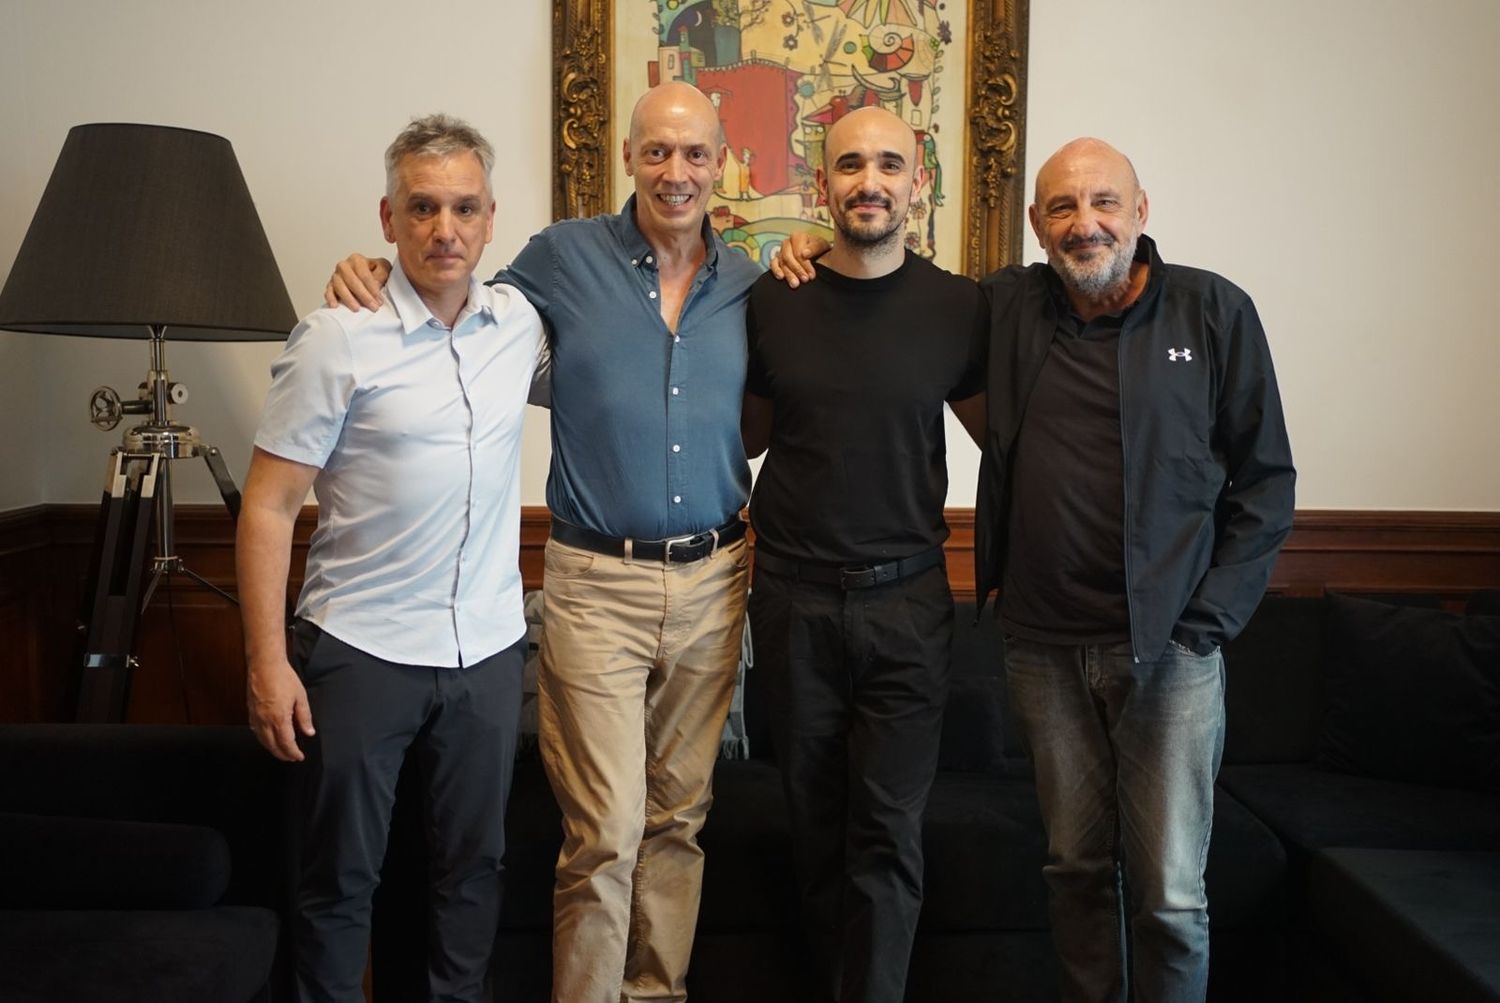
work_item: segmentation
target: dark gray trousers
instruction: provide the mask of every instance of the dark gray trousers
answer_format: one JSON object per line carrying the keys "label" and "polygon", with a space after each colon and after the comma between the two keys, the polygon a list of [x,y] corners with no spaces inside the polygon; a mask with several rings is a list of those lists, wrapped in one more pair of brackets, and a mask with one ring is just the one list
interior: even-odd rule
{"label": "dark gray trousers", "polygon": [[293,628],[292,660],[307,689],[316,735],[299,740],[307,759],[298,767],[297,812],[300,823],[293,931],[298,999],[310,1003],[359,1003],[368,947],[371,900],[383,861],[398,774],[408,753],[416,757],[425,790],[424,818],[429,850],[428,999],[435,1001],[481,1001],[498,919],[505,805],[512,777],[526,640],[464,669],[393,664],[362,652],[304,620]]}

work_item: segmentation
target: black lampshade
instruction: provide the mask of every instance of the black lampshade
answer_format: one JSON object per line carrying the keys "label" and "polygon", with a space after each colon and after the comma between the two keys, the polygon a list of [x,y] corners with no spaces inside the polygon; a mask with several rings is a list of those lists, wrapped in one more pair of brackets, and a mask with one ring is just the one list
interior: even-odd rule
{"label": "black lampshade", "polygon": [[230,143],[222,137],[193,130],[140,124],[90,124],[72,127],[0,296],[0,330],[108,337],[147,337],[149,325],[165,325],[172,340],[245,341],[282,340],[298,320]]}

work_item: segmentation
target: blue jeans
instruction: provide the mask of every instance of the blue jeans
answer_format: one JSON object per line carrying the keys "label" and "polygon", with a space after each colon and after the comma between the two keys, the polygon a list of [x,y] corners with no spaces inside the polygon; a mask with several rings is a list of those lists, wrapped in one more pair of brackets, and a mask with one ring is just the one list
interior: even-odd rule
{"label": "blue jeans", "polygon": [[1213,787],[1221,758],[1225,726],[1223,658],[1219,650],[1202,657],[1172,643],[1158,662],[1135,662],[1129,644],[1051,645],[1007,637],[1007,674],[1010,697],[1033,762],[1048,847],[1049,914],[1064,1001],[1136,1001],[1151,1003],[1204,1000],[1209,951],[1207,903],[1203,878],[1213,815]]}

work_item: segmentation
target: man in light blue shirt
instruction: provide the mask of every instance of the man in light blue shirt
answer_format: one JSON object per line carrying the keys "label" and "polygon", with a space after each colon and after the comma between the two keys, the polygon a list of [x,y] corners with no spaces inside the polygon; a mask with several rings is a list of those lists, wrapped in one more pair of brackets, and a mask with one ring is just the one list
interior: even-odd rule
{"label": "man in light blue shirt", "polygon": [[[497,280],[520,288],[542,314],[551,335],[553,457],[546,498],[554,516],[545,559],[545,622],[539,683],[540,741],[544,765],[563,814],[564,835],[554,899],[553,998],[558,1003],[683,1000],[704,864],[696,839],[708,812],[713,764],[735,683],[745,599],[748,553],[740,514],[751,484],[738,424],[746,364],[743,305],[759,270],[724,245],[706,222],[706,207],[727,156],[713,104],[693,86],[675,81],[649,91],[634,108],[623,157],[636,189],[620,214],[558,223],[539,233]],[[340,265],[327,294],[351,305],[378,306],[382,267],[355,256]]]}
{"label": "man in light blue shirt", "polygon": [[[292,926],[298,999],[361,1002],[371,898],[379,877],[398,773],[408,752],[417,756],[426,785],[433,934],[428,950],[429,999],[481,1000],[498,917],[504,810],[517,732],[526,633],[520,600],[518,467],[522,413],[544,341],[537,311],[513,288],[481,286],[471,274],[492,234],[491,147],[473,128],[443,115],[414,121],[387,150],[388,189],[380,210],[384,233],[399,249],[387,304],[372,313],[319,309],[298,325],[278,359],[257,435],[238,528],[237,559],[246,635],[250,723],[268,751],[298,766],[300,858]],[[283,611],[293,525],[310,487],[320,503],[288,659]]]}

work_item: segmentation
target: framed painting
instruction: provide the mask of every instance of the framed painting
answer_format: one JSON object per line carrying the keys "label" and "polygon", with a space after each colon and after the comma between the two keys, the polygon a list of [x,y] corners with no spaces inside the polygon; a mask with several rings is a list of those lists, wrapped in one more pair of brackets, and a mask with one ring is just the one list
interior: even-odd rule
{"label": "framed painting", "polygon": [[814,184],[827,128],[849,110],[875,104],[898,114],[915,131],[926,179],[913,198],[906,234],[907,247],[940,265],[976,277],[1020,259],[1024,174],[1025,79],[1028,0],[554,0],[554,219],[618,211],[630,190],[620,154],[633,103],[647,88],[665,80],[686,80],[705,92],[718,108],[729,156],[709,205],[710,222],[730,246],[763,265],[788,234],[800,229],[830,235],[829,216]]}

